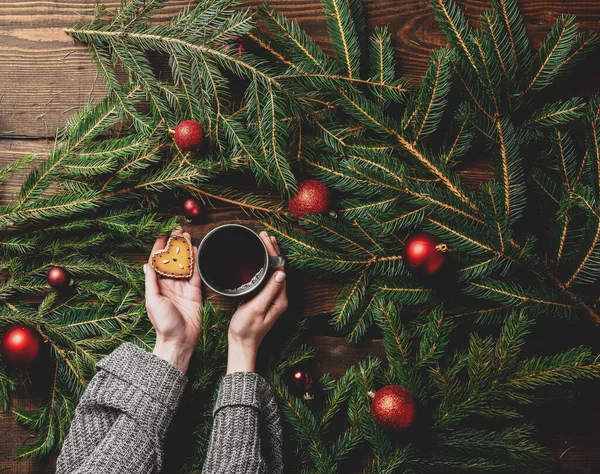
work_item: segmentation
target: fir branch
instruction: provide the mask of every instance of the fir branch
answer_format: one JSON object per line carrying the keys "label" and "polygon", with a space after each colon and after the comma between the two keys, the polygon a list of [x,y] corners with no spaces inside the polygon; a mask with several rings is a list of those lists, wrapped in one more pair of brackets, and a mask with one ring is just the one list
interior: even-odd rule
{"label": "fir branch", "polygon": [[492,6],[502,21],[507,32],[512,53],[517,70],[525,71],[529,68],[531,57],[529,47],[527,34],[523,23],[523,19],[519,11],[517,0],[492,0]]}
{"label": "fir branch", "polygon": [[428,0],[436,16],[438,23],[446,35],[449,42],[458,46],[460,52],[466,59],[471,68],[476,72],[479,72],[472,53],[468,47],[469,39],[472,33],[468,23],[462,12],[453,0]]}
{"label": "fir branch", "polygon": [[538,52],[532,66],[530,81],[523,91],[523,94],[533,91],[540,90],[549,85],[569,58],[569,54],[573,48],[577,39],[577,26],[574,21],[576,19],[572,16],[560,16]]}
{"label": "fir branch", "polygon": [[540,109],[536,111],[527,119],[523,122],[522,126],[534,128],[539,127],[549,127],[568,123],[583,116],[583,109],[585,106],[580,98],[575,97],[568,100],[545,105]]}
{"label": "fir branch", "polygon": [[[362,10],[360,1],[354,0],[346,1],[338,0],[322,0],[323,7],[328,29],[337,58],[343,64],[349,78],[359,77],[360,73],[360,50],[359,37],[356,24],[353,15],[351,5],[355,8]],[[362,17],[360,10],[358,13]]]}

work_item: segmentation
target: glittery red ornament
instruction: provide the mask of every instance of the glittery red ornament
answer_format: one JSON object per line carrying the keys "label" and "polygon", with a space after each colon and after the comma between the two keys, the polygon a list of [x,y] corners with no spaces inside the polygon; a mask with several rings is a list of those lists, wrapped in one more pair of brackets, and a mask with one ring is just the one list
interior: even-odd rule
{"label": "glittery red ornament", "polygon": [[42,345],[42,340],[40,335],[34,328],[23,325],[10,327],[4,334],[0,342],[3,358],[8,363],[17,366],[24,366],[32,363],[39,355]]}
{"label": "glittery red ornament", "polygon": [[407,389],[397,385],[390,385],[382,388],[373,395],[371,407],[372,414],[376,422],[382,427],[397,430],[402,430],[411,426],[415,419],[416,415],[416,409],[414,397]]}
{"label": "glittery red ornament", "polygon": [[50,269],[47,274],[47,280],[50,285],[55,289],[60,290],[66,288],[69,284],[71,280],[70,276],[67,270],[61,267],[55,266]]}
{"label": "glittery red ornament", "polygon": [[304,370],[298,369],[300,370],[295,370],[292,374],[292,379],[296,387],[303,392],[308,392],[312,388],[313,384],[313,379],[309,372]]}
{"label": "glittery red ornament", "polygon": [[328,187],[319,181],[310,179],[300,182],[298,186],[298,193],[293,197],[288,200],[288,207],[291,213],[295,218],[299,219],[303,217],[307,214],[321,214],[325,213],[329,210],[330,198],[330,192]]}
{"label": "glittery red ornament", "polygon": [[404,264],[412,271],[426,275],[433,275],[442,267],[445,261],[445,255],[446,245],[434,236],[425,233],[412,235],[406,242],[402,254]]}
{"label": "glittery red ornament", "polygon": [[235,38],[229,42],[225,44],[221,43],[216,44],[217,47],[222,47],[224,51],[228,52],[235,48],[237,56],[240,56],[246,52],[245,46],[243,40],[240,38]]}
{"label": "glittery red ornament", "polygon": [[175,129],[173,138],[179,148],[184,151],[190,151],[198,149],[202,144],[204,140],[204,129],[201,124],[193,120],[184,120]]}
{"label": "glittery red ornament", "polygon": [[194,198],[189,198],[184,201],[182,206],[184,214],[189,220],[194,220],[198,219],[202,211],[202,207],[201,202]]}
{"label": "glittery red ornament", "polygon": [[240,40],[238,40],[237,54],[238,56],[242,56],[245,51],[246,51],[243,42]]}

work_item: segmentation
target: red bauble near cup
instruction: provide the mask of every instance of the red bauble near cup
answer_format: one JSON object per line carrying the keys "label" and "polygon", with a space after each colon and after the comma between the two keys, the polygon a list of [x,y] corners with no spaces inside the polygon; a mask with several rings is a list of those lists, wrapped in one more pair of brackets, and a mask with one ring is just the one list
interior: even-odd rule
{"label": "red bauble near cup", "polygon": [[177,146],[183,151],[190,151],[197,150],[203,143],[205,134],[204,129],[201,124],[193,120],[185,120],[178,124],[174,131],[173,138]]}
{"label": "red bauble near cup", "polygon": [[403,261],[407,268],[416,273],[427,276],[433,275],[439,271],[445,263],[447,246],[436,237],[425,233],[420,233],[413,235],[406,240],[402,253]]}
{"label": "red bauble near cup", "polygon": [[185,217],[191,221],[195,221],[201,216],[202,210],[202,206],[201,202],[194,198],[188,198],[183,202],[182,206]]}
{"label": "red bauble near cup", "polygon": [[18,325],[10,328],[5,332],[0,341],[2,355],[4,360],[10,365],[19,366],[27,366],[36,360],[42,348],[42,339],[40,335],[34,328],[24,325]]}
{"label": "red bauble near cup", "polygon": [[330,201],[330,191],[328,187],[319,181],[312,179],[299,182],[297,194],[288,200],[288,207],[290,212],[296,219],[300,219],[309,214],[316,215],[325,213],[329,211]]}
{"label": "red bauble near cup", "polygon": [[374,420],[382,427],[398,431],[406,429],[412,425],[416,417],[416,404],[413,396],[410,391],[399,385],[390,385],[382,388],[375,393],[370,392],[369,394],[372,398],[371,409]]}

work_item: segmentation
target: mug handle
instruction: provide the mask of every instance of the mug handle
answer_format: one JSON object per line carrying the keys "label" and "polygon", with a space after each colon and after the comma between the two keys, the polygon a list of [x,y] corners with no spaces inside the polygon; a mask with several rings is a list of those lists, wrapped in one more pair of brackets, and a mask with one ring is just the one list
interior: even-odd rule
{"label": "mug handle", "polygon": [[284,267],[285,265],[285,261],[284,257],[280,256],[269,256],[269,268],[278,267]]}

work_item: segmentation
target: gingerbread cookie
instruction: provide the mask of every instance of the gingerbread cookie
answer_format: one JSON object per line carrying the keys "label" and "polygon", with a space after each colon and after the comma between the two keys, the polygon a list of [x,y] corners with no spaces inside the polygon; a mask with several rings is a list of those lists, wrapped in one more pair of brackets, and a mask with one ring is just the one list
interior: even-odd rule
{"label": "gingerbread cookie", "polygon": [[165,249],[154,252],[150,258],[150,263],[156,272],[166,277],[175,278],[188,278],[192,276],[193,272],[193,254],[192,245],[188,238],[180,234],[174,234],[168,240]]}

